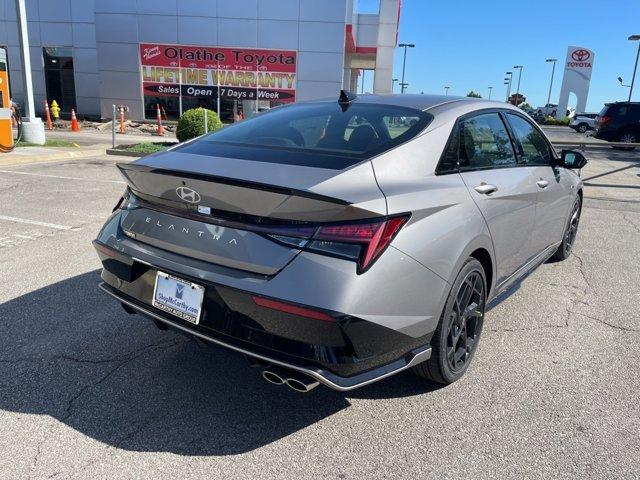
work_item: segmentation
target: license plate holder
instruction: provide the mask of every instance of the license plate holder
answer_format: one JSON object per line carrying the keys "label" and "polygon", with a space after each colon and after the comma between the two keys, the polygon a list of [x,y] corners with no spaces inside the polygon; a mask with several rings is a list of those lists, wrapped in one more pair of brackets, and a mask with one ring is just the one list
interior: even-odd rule
{"label": "license plate holder", "polygon": [[205,290],[203,286],[191,282],[161,271],[157,271],[152,302],[153,306],[170,314],[181,319],[197,325],[200,321]]}

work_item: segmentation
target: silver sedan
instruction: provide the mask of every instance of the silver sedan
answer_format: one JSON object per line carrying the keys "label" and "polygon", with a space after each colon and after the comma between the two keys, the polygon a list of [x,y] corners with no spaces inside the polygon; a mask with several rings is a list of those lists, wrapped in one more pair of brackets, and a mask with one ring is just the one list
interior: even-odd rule
{"label": "silver sedan", "polygon": [[576,236],[581,209],[582,183],[577,172],[587,161],[579,152],[564,151],[558,156],[544,134],[524,112],[507,104],[476,99],[421,95],[359,96],[341,92],[339,98],[283,106],[169,150],[119,167],[129,186],[94,243],[103,265],[101,289],[122,303],[126,311],[150,317],[160,329],[171,328],[244,354],[268,381],[305,392],[321,383],[337,390],[351,390],[410,368],[419,375],[446,385],[460,378],[468,368],[480,341],[487,303],[502,294],[543,262],[568,258]]}

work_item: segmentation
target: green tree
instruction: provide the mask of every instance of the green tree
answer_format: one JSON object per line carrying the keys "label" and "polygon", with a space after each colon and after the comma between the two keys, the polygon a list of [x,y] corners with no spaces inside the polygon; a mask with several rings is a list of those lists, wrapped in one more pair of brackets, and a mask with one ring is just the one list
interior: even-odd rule
{"label": "green tree", "polygon": [[532,111],[534,110],[532,106],[528,103],[526,102],[524,102],[517,106],[521,109],[525,111]]}
{"label": "green tree", "polygon": [[478,93],[472,90],[467,94],[467,97],[478,98],[482,98],[482,96]]}

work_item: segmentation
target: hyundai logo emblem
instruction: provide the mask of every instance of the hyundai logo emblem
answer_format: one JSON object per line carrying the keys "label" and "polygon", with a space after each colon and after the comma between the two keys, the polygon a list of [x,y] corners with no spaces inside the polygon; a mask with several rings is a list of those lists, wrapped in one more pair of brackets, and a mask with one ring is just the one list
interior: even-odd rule
{"label": "hyundai logo emblem", "polygon": [[176,187],[176,192],[179,198],[189,203],[196,204],[200,202],[201,198],[200,194],[194,190],[188,187],[182,186],[177,188]]}

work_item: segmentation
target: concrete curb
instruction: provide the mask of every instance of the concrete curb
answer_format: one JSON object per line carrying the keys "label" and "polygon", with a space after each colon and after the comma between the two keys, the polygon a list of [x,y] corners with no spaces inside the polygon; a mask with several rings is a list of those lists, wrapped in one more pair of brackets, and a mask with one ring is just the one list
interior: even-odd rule
{"label": "concrete curb", "polygon": [[54,151],[50,153],[36,154],[26,154],[12,153],[0,155],[0,166],[5,166],[35,163],[44,163],[70,159],[76,159],[100,156],[104,154],[103,149],[97,150],[98,149],[83,150],[77,149],[79,150],[71,151],[67,150],[58,152]]}
{"label": "concrete curb", "polygon": [[110,149],[106,149],[106,154],[109,155],[123,156],[130,157],[134,157],[139,158],[147,155],[149,154],[142,154],[140,153],[123,150],[118,149],[114,149],[108,148]]}

